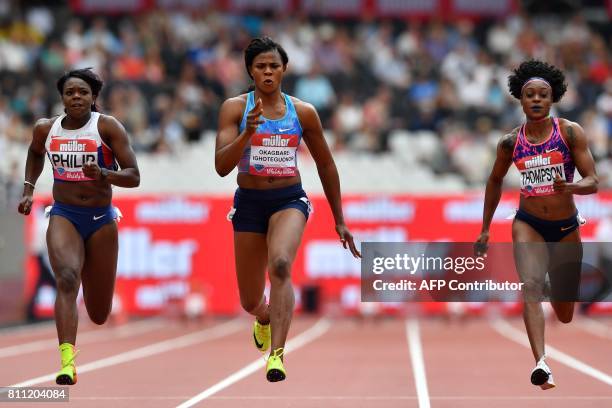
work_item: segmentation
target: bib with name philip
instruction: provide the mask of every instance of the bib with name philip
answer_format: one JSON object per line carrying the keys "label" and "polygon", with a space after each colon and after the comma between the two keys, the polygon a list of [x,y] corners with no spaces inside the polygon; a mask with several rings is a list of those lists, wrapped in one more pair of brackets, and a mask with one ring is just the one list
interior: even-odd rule
{"label": "bib with name philip", "polygon": [[[297,162],[297,152],[302,136],[302,129],[293,103],[288,95],[282,94],[285,104],[285,113],[283,117],[277,120],[265,118],[262,114],[260,118],[263,122],[258,127],[256,133],[252,135],[242,154],[238,167],[239,172],[257,176],[278,177],[290,177],[298,175]],[[241,133],[246,126],[246,115],[254,106],[254,92],[247,94],[247,102],[240,128]]]}
{"label": "bib with name philip", "polygon": [[82,170],[83,164],[89,162],[96,162],[99,167],[113,170],[117,168],[114,156],[110,147],[103,142],[98,132],[97,125],[100,113],[92,112],[90,120],[80,129],[65,129],[60,125],[65,116],[64,114],[57,118],[48,134],[45,146],[48,156],[53,168],[54,179],[58,181],[89,181],[94,180],[85,176]]}
{"label": "bib with name philip", "polygon": [[519,131],[513,155],[513,160],[520,173],[521,194],[528,197],[533,196],[543,196],[555,194],[554,187],[554,180],[558,178],[572,183],[575,167],[569,148],[561,134],[557,118],[554,118],[550,136],[543,142],[536,144],[530,143],[525,136],[525,125]]}

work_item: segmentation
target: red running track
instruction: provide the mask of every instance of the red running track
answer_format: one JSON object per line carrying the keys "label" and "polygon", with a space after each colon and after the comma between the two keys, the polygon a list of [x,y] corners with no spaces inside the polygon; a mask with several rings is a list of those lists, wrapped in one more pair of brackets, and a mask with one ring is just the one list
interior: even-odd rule
{"label": "red running track", "polygon": [[[599,407],[612,406],[612,320],[578,318],[569,325],[547,324],[547,343],[558,354],[548,356],[558,387],[545,392],[529,384],[529,375],[534,363],[530,351],[524,344],[524,330],[520,319],[491,321],[484,318],[473,318],[461,322],[438,319],[409,319],[389,318],[373,321],[301,317],[295,320],[290,333],[290,350],[286,357],[287,381],[270,385],[265,379],[263,359],[252,345],[250,319],[214,320],[189,325],[176,321],[157,319],[130,323],[126,325],[96,327],[83,321],[77,342],[79,383],[71,388],[69,404],[33,403],[3,404],[18,407],[135,407],[298,407],[420,407]],[[6,386],[29,382],[33,386],[50,386],[59,362],[53,325],[0,332],[0,385]]]}

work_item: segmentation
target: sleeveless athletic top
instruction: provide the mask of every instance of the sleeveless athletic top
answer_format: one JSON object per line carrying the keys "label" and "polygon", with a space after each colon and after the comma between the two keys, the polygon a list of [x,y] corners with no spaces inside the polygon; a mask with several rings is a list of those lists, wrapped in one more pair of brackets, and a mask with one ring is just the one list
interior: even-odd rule
{"label": "sleeveless athletic top", "polygon": [[521,174],[521,195],[526,196],[544,196],[554,194],[553,184],[558,175],[569,183],[573,181],[575,166],[568,146],[561,133],[558,118],[553,118],[553,125],[551,133],[546,140],[538,144],[532,144],[527,139],[525,133],[526,125],[522,126],[518,134],[512,158],[514,163]]}
{"label": "sleeveless athletic top", "polygon": [[[297,175],[297,149],[302,139],[302,130],[295,107],[288,95],[282,94],[286,107],[286,112],[283,118],[274,120],[259,116],[265,122],[260,124],[245,148],[238,165],[239,172],[260,176],[287,177]],[[240,133],[245,129],[248,112],[255,106],[254,92],[250,92],[247,97],[247,102],[239,129]]]}
{"label": "sleeveless athletic top", "polygon": [[99,112],[92,112],[89,120],[83,127],[73,130],[64,129],[61,124],[66,115],[62,114],[54,122],[47,136],[45,147],[53,169],[54,179],[58,181],[88,181],[93,180],[83,175],[82,168],[84,163],[93,160],[102,168],[106,168],[115,171],[118,167],[111,149],[102,140],[98,130],[98,121],[100,116]]}

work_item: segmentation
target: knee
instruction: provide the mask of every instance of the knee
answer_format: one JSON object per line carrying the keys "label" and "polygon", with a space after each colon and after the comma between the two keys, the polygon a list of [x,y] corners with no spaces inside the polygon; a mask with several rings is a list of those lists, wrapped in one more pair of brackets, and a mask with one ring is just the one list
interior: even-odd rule
{"label": "knee", "polygon": [[104,324],[107,320],[110,313],[108,312],[103,313],[93,312],[88,312],[89,317],[92,322],[98,325],[100,325]]}
{"label": "knee", "polygon": [[571,309],[565,308],[564,309],[559,311],[555,310],[557,317],[559,321],[566,324],[570,323],[573,319],[573,306]]}
{"label": "knee", "polygon": [[529,280],[524,280],[522,290],[525,301],[532,302],[538,302],[543,300],[544,294],[544,289],[545,285],[544,282],[536,280]]}
{"label": "knee", "polygon": [[72,294],[76,295],[79,289],[80,283],[77,271],[76,269],[68,267],[59,270],[56,277],[57,292],[67,294]]}
{"label": "knee", "polygon": [[262,303],[261,299],[257,300],[247,299],[241,299],[241,305],[242,307],[247,313],[252,314],[259,308]]}
{"label": "knee", "polygon": [[290,279],[291,262],[288,256],[279,255],[275,257],[270,261],[269,268],[269,272],[271,280],[277,280],[284,281]]}

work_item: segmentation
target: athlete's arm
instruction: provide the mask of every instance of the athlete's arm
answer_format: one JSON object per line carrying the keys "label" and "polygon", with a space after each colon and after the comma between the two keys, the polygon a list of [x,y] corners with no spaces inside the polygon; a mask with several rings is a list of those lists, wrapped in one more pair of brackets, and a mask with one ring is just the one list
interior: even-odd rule
{"label": "athlete's arm", "polygon": [[83,173],[88,177],[99,180],[121,187],[137,187],[140,183],[140,175],[135,155],[130,143],[126,130],[120,122],[112,116],[105,115],[101,115],[99,119],[98,126],[100,134],[103,139],[110,147],[120,167],[119,171],[106,170],[102,171],[96,163],[92,162],[83,164]]}
{"label": "athlete's arm", "polygon": [[240,122],[244,108],[244,101],[238,98],[230,98],[222,104],[219,115],[219,127],[216,140],[215,157],[215,168],[218,174],[223,177],[229,174],[236,166],[239,162],[243,152],[251,136],[256,132],[257,128],[264,121],[259,118],[263,111],[263,105],[261,99],[258,99],[252,110],[248,112],[245,129],[242,133],[238,134]]}
{"label": "athlete's arm", "polygon": [[[45,142],[53,122],[51,119],[40,119],[35,123],[33,130],[33,136],[28,150],[25,171],[25,181],[35,185],[44,167],[45,153]],[[34,186],[24,183],[23,193],[17,210],[24,215],[29,215],[31,210]]]}
{"label": "athlete's arm", "polygon": [[303,139],[316,163],[319,176],[322,183],[325,194],[333,214],[336,226],[336,230],[342,241],[344,248],[349,248],[354,257],[361,257],[360,253],[355,246],[353,237],[346,225],[344,220],[341,199],[341,195],[339,175],[329,147],[324,137],[321,123],[315,108],[311,105],[303,102],[297,102],[295,105],[303,132]]}
{"label": "athlete's arm", "polygon": [[486,186],[483,213],[483,219],[481,233],[477,240],[477,244],[481,244],[485,246],[480,248],[481,251],[486,250],[486,244],[489,238],[489,230],[492,219],[501,197],[503,180],[512,162],[512,156],[519,128],[516,128],[510,133],[501,138],[497,146],[497,153],[495,162]]}
{"label": "athlete's arm", "polygon": [[574,183],[568,183],[560,178],[555,179],[554,188],[555,192],[583,195],[596,193],[598,189],[598,177],[596,173],[594,160],[590,151],[587,140],[582,127],[577,123],[564,120],[561,128],[564,136],[569,145],[573,160],[577,169],[582,177],[582,179]]}

